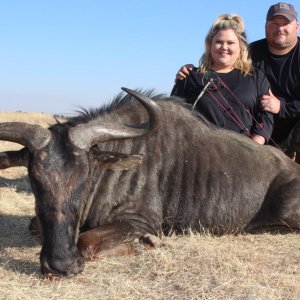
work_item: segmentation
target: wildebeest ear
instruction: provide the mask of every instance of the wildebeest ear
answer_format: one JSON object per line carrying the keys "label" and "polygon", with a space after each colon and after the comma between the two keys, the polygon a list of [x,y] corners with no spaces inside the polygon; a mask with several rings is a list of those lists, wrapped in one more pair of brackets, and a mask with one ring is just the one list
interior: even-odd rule
{"label": "wildebeest ear", "polygon": [[95,153],[94,151],[94,156],[97,160],[99,165],[103,168],[111,170],[128,170],[137,166],[142,163],[143,157],[142,155],[130,154],[126,154],[114,152],[99,152]]}
{"label": "wildebeest ear", "polygon": [[28,163],[28,152],[27,148],[23,148],[20,150],[16,151],[12,151],[0,152],[0,169],[6,169],[6,168],[22,166],[27,167]]}

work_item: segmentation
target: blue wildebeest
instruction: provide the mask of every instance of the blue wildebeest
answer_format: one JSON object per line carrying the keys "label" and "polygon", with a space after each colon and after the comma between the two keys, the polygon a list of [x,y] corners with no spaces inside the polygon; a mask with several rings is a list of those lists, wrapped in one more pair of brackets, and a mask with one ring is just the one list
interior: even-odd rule
{"label": "blue wildebeest", "polygon": [[158,236],[162,232],[206,229],[218,234],[242,231],[248,232],[263,226],[282,225],[300,230],[300,167],[276,148],[259,145],[244,136],[213,126],[179,99],[162,97],[150,97],[150,93],[143,93],[123,88],[129,94],[115,98],[111,105],[97,110],[86,111],[64,122],[55,124],[46,129],[39,126],[16,122],[0,124],[0,139],[15,142],[26,146],[20,151],[1,153],[0,167],[23,165],[28,166],[28,174],[36,201],[36,216],[42,241],[40,259],[42,273],[70,276],[83,271],[83,261],[90,258],[113,255],[123,255],[138,252],[140,244],[151,247],[160,245]]}

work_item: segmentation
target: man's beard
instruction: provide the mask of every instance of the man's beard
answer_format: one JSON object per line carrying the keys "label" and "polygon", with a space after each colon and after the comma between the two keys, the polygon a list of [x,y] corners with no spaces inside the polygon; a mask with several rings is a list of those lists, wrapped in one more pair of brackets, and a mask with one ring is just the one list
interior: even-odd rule
{"label": "man's beard", "polygon": [[268,37],[268,41],[271,46],[278,49],[284,49],[290,47],[292,45],[290,41],[288,40],[286,36],[281,35],[280,37],[282,36],[285,38],[278,38],[278,36],[273,37]]}

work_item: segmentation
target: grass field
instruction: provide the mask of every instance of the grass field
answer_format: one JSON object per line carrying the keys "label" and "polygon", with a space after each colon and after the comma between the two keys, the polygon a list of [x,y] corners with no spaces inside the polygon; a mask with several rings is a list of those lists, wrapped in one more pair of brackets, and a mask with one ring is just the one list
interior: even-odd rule
{"label": "grass field", "polygon": [[[84,272],[70,279],[63,278],[54,280],[45,279],[41,276],[39,260],[40,244],[38,239],[31,236],[28,230],[29,221],[34,214],[34,199],[27,177],[27,170],[22,167],[0,170],[0,299],[143,299],[251,299],[255,300],[280,299],[300,299],[300,233],[272,234],[267,233],[252,235],[228,235],[220,237],[190,233],[189,235],[164,237],[165,247],[144,253],[140,256],[109,258],[86,263]],[[55,120],[50,116],[45,114],[17,112],[13,113],[0,113],[0,121],[22,121],[46,126]],[[0,140],[0,151],[19,149],[19,145]]]}

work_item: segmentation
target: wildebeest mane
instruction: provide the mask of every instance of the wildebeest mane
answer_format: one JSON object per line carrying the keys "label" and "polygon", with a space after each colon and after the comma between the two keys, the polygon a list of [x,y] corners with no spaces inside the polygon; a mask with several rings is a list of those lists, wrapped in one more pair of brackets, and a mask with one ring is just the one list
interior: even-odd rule
{"label": "wildebeest mane", "polygon": [[[68,118],[67,122],[64,122],[65,125],[75,126],[79,124],[86,123],[96,119],[101,116],[105,114],[110,113],[117,109],[121,108],[136,102],[136,99],[129,95],[123,92],[118,93],[109,104],[105,104],[100,107],[94,108],[87,108],[81,107],[76,111],[77,115],[72,117]],[[140,92],[152,99],[157,100],[162,99],[167,96],[163,94],[158,94],[152,89],[143,91],[136,89]]]}
{"label": "wildebeest mane", "polygon": [[[136,99],[130,95],[123,92],[118,93],[109,104],[105,104],[100,107],[89,108],[79,107],[79,110],[76,111],[78,115],[70,117],[62,123],[57,120],[57,124],[56,124],[51,127],[59,125],[65,127],[73,127],[79,124],[86,123],[96,119],[105,114],[109,114],[116,110],[126,106],[130,106],[137,103]],[[186,102],[186,100],[182,98],[172,96],[170,97],[165,94],[161,93],[156,93],[154,89],[145,90],[137,89],[135,90],[139,92],[155,101],[167,102],[170,101],[184,107],[192,112],[196,116],[203,121],[206,125],[216,127],[206,119],[202,114],[195,110],[193,110],[192,105]]]}

